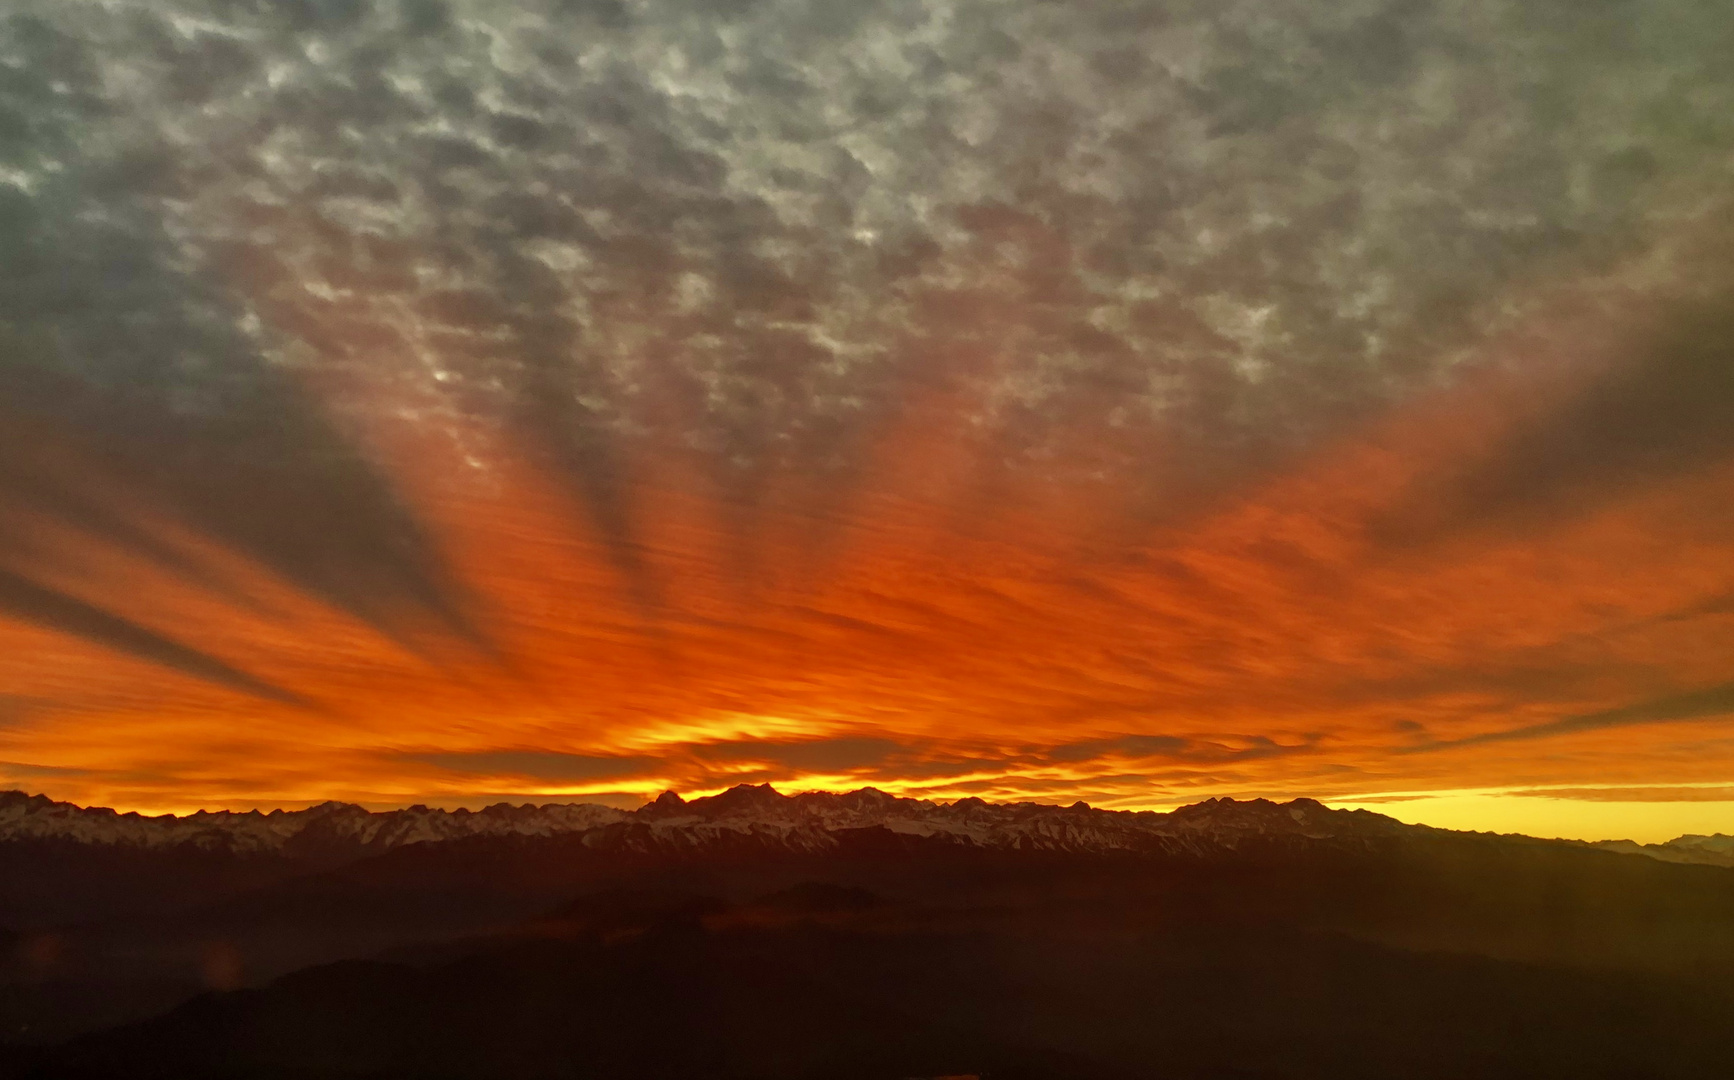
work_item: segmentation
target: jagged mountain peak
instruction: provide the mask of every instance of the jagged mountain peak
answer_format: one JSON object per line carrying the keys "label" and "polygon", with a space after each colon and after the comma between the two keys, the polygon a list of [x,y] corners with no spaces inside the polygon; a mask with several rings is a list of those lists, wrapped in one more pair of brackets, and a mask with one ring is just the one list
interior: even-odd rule
{"label": "jagged mountain peak", "polygon": [[694,799],[686,804],[689,809],[700,813],[732,815],[751,814],[757,812],[782,810],[791,800],[777,791],[769,783],[757,785],[739,784],[716,795]]}
{"label": "jagged mountain peak", "polygon": [[0,794],[0,840],[55,840],[107,846],[172,847],[183,845],[240,852],[279,852],[295,856],[368,852],[413,844],[494,835],[544,836],[577,835],[587,845],[686,849],[743,836],[802,850],[824,850],[852,831],[867,829],[983,847],[1097,852],[1205,849],[1246,843],[1250,838],[1349,839],[1394,834],[1410,828],[1380,815],[1334,810],[1308,798],[1286,802],[1215,798],[1168,813],[1095,809],[1082,802],[1061,806],[1029,802],[995,803],[971,796],[947,803],[894,795],[875,788],[785,795],[768,784],[740,784],[717,794],[687,799],[670,790],[633,812],[584,803],[495,804],[477,811],[433,809],[423,805],[379,812],[334,800],[296,811],[220,811],[151,817],[76,806],[18,792]]}

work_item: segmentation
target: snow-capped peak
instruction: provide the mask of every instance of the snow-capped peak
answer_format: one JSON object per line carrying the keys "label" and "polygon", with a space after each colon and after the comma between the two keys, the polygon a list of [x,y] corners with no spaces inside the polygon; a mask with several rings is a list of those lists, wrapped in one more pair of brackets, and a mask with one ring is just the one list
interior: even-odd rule
{"label": "snow-capped peak", "polygon": [[687,848],[733,836],[755,836],[807,851],[830,847],[851,830],[882,829],[897,834],[943,838],[981,847],[1109,852],[1235,846],[1251,836],[1314,838],[1390,834],[1410,828],[1377,814],[1331,810],[1308,798],[1280,804],[1262,800],[1213,799],[1168,813],[1098,810],[1083,804],[992,803],[973,797],[946,803],[894,796],[871,787],[844,793],[811,792],[786,797],[768,785],[741,785],[720,794],[688,800],[671,791],[631,812],[592,804],[494,805],[478,811],[429,809],[426,805],[374,813],[353,804],[327,802],[299,811],[203,811],[183,816],[149,816],[76,806],[18,792],[0,793],[0,840],[56,840],[97,845],[144,847],[193,847],[218,850],[304,854],[337,849],[365,851],[478,836],[587,834],[584,843],[624,842]]}

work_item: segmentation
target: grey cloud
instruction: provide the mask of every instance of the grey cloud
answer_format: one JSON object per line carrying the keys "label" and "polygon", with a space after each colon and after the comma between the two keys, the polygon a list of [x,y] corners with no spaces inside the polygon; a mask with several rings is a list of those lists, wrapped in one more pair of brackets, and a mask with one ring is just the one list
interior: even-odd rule
{"label": "grey cloud", "polygon": [[23,722],[36,707],[46,703],[40,700],[18,695],[0,694],[0,729]]}
{"label": "grey cloud", "polygon": [[975,759],[958,757],[938,760],[927,760],[912,758],[885,762],[879,769],[862,774],[860,779],[865,782],[943,783],[953,778],[999,769],[1006,764],[1002,758]]}
{"label": "grey cloud", "polygon": [[0,761],[0,775],[16,781],[21,779],[25,780],[85,777],[94,775],[91,770],[63,767],[35,765],[16,762]]}
{"label": "grey cloud", "polygon": [[12,617],[77,636],[200,679],[267,700],[304,707],[312,707],[307,700],[143,626],[72,597],[0,570],[0,608]]}
{"label": "grey cloud", "polygon": [[1110,754],[1136,757],[1155,756],[1174,757],[1186,754],[1192,748],[1189,740],[1168,736],[1143,736],[1129,735],[1111,739],[1091,740],[1059,745],[1047,751],[1047,756],[1053,760],[1063,762],[1090,761]]}
{"label": "grey cloud", "polygon": [[656,759],[634,756],[585,755],[533,750],[500,750],[494,751],[441,753],[406,755],[407,759],[459,772],[520,775],[548,782],[582,782],[631,778],[654,769],[658,763]]}
{"label": "grey cloud", "polygon": [[1311,742],[1285,746],[1263,736],[1236,738],[1233,745],[1200,739],[1150,735],[1125,735],[1117,737],[1082,741],[1059,745],[1044,752],[1048,759],[1059,762],[1083,762],[1109,757],[1156,758],[1185,763],[1224,763],[1306,753],[1313,749]]}
{"label": "grey cloud", "polygon": [[[273,333],[260,327],[247,298],[234,294],[209,252],[166,207],[199,196],[216,162],[175,152],[151,109],[197,107],[208,94],[173,82],[191,58],[162,52],[174,36],[160,21],[136,14],[115,24],[137,49],[126,60],[161,79],[160,97],[128,101],[110,30],[92,41],[50,20],[17,13],[0,22],[0,46],[11,63],[0,91],[0,166],[14,182],[0,185],[0,423],[16,438],[0,475],[0,498],[8,509],[45,514],[145,555],[191,580],[213,585],[188,559],[110,510],[81,496],[41,461],[68,450],[98,472],[94,479],[125,487],[321,596],[397,634],[418,618],[473,639],[478,636],[429,544],[385,483],[272,358]],[[197,39],[228,58],[197,70],[244,79],[257,73],[237,40],[207,35]],[[21,569],[40,559],[6,523],[0,523],[0,558]]]}
{"label": "grey cloud", "polygon": [[1582,800],[1596,802],[1655,802],[1734,801],[1734,786],[1704,787],[1631,786],[1625,787],[1546,788],[1513,791],[1508,794],[1524,797]]}
{"label": "grey cloud", "polygon": [[1734,716],[1734,682],[1696,691],[1652,699],[1612,709],[1566,717],[1559,720],[1450,741],[1424,743],[1398,752],[1403,753],[1425,753],[1472,745],[1539,739],[1610,728],[1685,721],[1718,721]]}
{"label": "grey cloud", "polygon": [[1524,423],[1487,454],[1450,475],[1423,479],[1374,529],[1387,540],[1412,541],[1463,528],[1540,521],[1577,512],[1639,485],[1734,457],[1734,301],[1733,297],[1672,312],[1660,334],[1641,344],[1639,355],[1625,359],[1543,416]]}
{"label": "grey cloud", "polygon": [[[690,748],[694,756],[704,761],[747,761],[773,763],[786,768],[812,771],[857,769],[883,765],[893,758],[909,754],[910,749],[890,739],[871,737],[846,737],[793,742],[753,741],[749,742],[700,744]],[[897,775],[904,775],[900,765]]]}
{"label": "grey cloud", "polygon": [[1679,610],[1660,617],[1655,621],[1680,621],[1724,614],[1734,613],[1734,593],[1725,593],[1701,602],[1692,604]]}

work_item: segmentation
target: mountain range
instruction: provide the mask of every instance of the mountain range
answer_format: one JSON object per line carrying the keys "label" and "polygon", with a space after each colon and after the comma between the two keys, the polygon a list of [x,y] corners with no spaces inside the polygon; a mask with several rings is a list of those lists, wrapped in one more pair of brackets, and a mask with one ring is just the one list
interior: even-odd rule
{"label": "mountain range", "polygon": [[634,811],[573,804],[376,812],[333,802],[299,811],[139,817],[8,793],[0,808],[0,1077],[548,1078],[563,1077],[884,1078],[960,1075],[1039,1078],[1642,1077],[1722,1077],[1734,1040],[1734,869],[1718,864],[1716,837],[1643,847],[1452,832],[1311,802],[1215,799],[1162,814],[963,799],[946,805],[869,790],[784,796],[764,785],[688,800],[670,792]]}
{"label": "mountain range", "polygon": [[1694,863],[1734,867],[1734,836],[1717,833],[1710,835],[1687,834],[1659,844],[1640,844],[1627,840],[1602,841],[1594,845],[1610,851],[1644,855],[1669,862]]}
{"label": "mountain range", "polygon": [[1168,813],[1101,810],[1079,803],[1064,807],[1032,803],[995,804],[971,797],[948,803],[895,797],[870,787],[842,794],[814,792],[785,797],[768,785],[740,785],[718,795],[685,800],[671,790],[633,812],[585,803],[495,804],[479,811],[430,809],[424,805],[375,813],[353,804],[327,802],[300,811],[199,812],[183,816],[150,816],[77,806],[15,791],[0,793],[0,842],[38,840],[122,847],[300,855],[376,853],[408,845],[477,837],[582,835],[593,845],[689,846],[745,836],[765,837],[801,850],[824,850],[846,829],[881,828],[902,835],[943,837],[982,847],[1100,852],[1174,851],[1202,845],[1233,845],[1242,837],[1282,835],[1315,839],[1387,836],[1418,828],[1366,811],[1334,811],[1309,798],[1280,804],[1264,800],[1213,799]]}
{"label": "mountain range", "polygon": [[[770,836],[793,847],[816,851],[834,845],[839,830],[879,828],[906,835],[941,836],[989,848],[1143,852],[1230,845],[1247,836],[1290,836],[1316,840],[1398,835],[1427,829],[1363,810],[1332,810],[1309,798],[1290,801],[1212,799],[1169,812],[1100,810],[1081,803],[1063,807],[1034,803],[995,804],[973,797],[947,803],[896,797],[870,787],[842,794],[815,791],[786,797],[767,785],[741,785],[714,796],[686,800],[672,790],[632,812],[588,803],[495,804],[478,811],[431,809],[423,805],[380,812],[333,800],[297,811],[224,811],[152,816],[83,807],[17,791],[0,792],[0,842],[48,840],[121,847],[162,848],[185,846],[209,851],[360,856],[407,845],[483,836],[544,837],[584,833],[596,845],[688,846],[733,835]],[[1734,865],[1734,835],[1687,835],[1657,845],[1607,839],[1592,846],[1674,862]]]}

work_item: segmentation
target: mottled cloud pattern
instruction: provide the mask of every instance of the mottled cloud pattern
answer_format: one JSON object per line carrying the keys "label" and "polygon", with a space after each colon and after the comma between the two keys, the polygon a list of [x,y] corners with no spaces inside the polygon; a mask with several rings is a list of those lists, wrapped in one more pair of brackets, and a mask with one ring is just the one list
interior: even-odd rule
{"label": "mottled cloud pattern", "polygon": [[1734,24],[1713,0],[1230,2],[495,0],[22,0],[0,15],[0,686],[0,779],[124,805],[461,799],[482,791],[626,797],[745,780],[1158,805],[1209,792],[1347,796],[1474,786],[1676,789],[1732,781],[1734,481]]}

